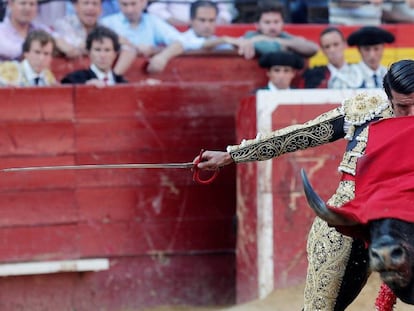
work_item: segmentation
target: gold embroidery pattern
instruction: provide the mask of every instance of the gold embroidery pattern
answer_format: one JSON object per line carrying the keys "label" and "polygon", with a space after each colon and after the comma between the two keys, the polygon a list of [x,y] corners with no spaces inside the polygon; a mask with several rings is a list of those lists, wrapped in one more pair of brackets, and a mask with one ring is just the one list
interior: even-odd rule
{"label": "gold embroidery pattern", "polygon": [[344,204],[350,201],[354,198],[355,186],[355,182],[353,181],[341,181],[339,184],[337,189],[334,195],[328,200],[327,204],[330,206],[336,207],[340,207]]}
{"label": "gold embroidery pattern", "polygon": [[10,85],[14,86],[18,86],[20,81],[22,77],[20,70],[19,63],[15,61],[6,61],[0,64],[0,85],[4,86],[8,86]]}
{"label": "gold embroidery pattern", "polygon": [[314,222],[311,228],[308,239],[307,248],[309,264],[304,295],[304,311],[311,311],[334,310],[336,299],[346,268],[347,263],[350,255],[352,244],[352,238],[344,236],[338,232],[333,228],[329,227],[326,222],[317,217]]}
{"label": "gold embroidery pattern", "polygon": [[373,96],[366,93],[361,93],[353,97],[344,100],[341,107],[345,117],[345,121],[351,124],[356,125],[361,125],[373,119],[379,115],[385,110],[389,107],[388,100],[379,96]]}
{"label": "gold embroidery pattern", "polygon": [[355,139],[356,140],[356,144],[352,150],[349,150],[344,153],[342,160],[338,168],[340,171],[348,173],[354,176],[356,171],[356,166],[358,158],[362,156],[365,152],[368,136],[368,127],[365,127],[361,132]]}
{"label": "gold embroidery pattern", "polygon": [[235,162],[260,161],[267,160],[271,158],[276,157],[282,154],[320,145],[327,143],[334,133],[333,126],[330,121],[336,118],[342,117],[339,112],[338,108],[321,115],[315,119],[300,125],[293,125],[280,130],[275,131],[266,136],[262,136],[258,135],[257,139],[248,140],[237,146],[230,146],[226,149],[230,154]]}

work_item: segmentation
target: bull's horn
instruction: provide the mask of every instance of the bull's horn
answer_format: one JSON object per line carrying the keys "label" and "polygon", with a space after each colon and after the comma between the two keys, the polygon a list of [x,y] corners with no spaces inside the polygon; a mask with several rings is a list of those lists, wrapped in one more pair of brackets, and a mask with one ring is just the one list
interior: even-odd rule
{"label": "bull's horn", "polygon": [[354,225],[357,223],[340,215],[334,212],[327,207],[325,203],[318,195],[314,190],[311,185],[303,168],[301,171],[302,182],[304,187],[304,190],[308,203],[317,215],[319,217],[324,220],[329,224],[335,226],[339,225],[343,226]]}

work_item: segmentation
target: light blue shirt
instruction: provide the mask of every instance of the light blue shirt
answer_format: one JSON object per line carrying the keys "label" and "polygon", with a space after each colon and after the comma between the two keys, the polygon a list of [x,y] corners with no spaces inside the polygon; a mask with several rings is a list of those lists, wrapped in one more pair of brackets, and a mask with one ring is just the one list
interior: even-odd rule
{"label": "light blue shirt", "polygon": [[[203,44],[208,40],[218,38],[215,35],[209,38],[201,37],[197,36],[193,29],[192,30],[191,28],[186,31],[182,33],[182,43],[186,50],[195,50],[202,49]],[[230,50],[234,50],[234,47],[230,44],[229,44],[224,43],[219,45],[214,48],[214,51]]]}
{"label": "light blue shirt", "polygon": [[115,31],[120,36],[126,38],[135,45],[143,44],[153,46],[166,46],[177,41],[182,43],[181,34],[177,29],[161,19],[147,13],[142,13],[141,20],[138,26],[132,26],[126,17],[121,13],[117,13],[106,17],[102,18],[100,24],[108,27]]}

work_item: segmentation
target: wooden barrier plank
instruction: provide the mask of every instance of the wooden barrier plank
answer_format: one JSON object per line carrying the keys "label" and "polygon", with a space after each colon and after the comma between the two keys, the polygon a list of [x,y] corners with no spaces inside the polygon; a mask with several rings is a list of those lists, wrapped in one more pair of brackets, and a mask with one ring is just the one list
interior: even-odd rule
{"label": "wooden barrier plank", "polygon": [[[148,79],[157,80],[160,82],[173,82],[178,83],[186,81],[202,81],[207,82],[228,81],[252,81],[254,87],[258,87],[264,83],[266,79],[263,69],[260,68],[256,60],[247,60],[233,52],[231,53],[209,54],[204,53],[200,54],[184,55],[174,58],[168,63],[165,69],[162,73],[156,73],[148,74],[144,69],[147,62],[147,58],[138,57],[125,74],[125,78],[130,82],[139,82]],[[53,65],[53,71],[59,81],[68,73],[76,69],[86,68],[90,65],[87,56],[76,60],[61,58],[55,59]]]}
{"label": "wooden barrier plank", "polygon": [[78,221],[78,211],[76,202],[76,198],[72,190],[42,190],[38,191],[34,191],[0,192],[0,227],[27,226],[51,225],[71,223]]}
{"label": "wooden barrier plank", "polygon": [[243,81],[233,82],[213,83],[209,82],[185,83],[165,83],[158,85],[135,84],[119,86],[102,89],[86,86],[78,86],[76,89],[76,115],[79,120],[110,119],[124,118],[135,119],[141,117],[145,118],[149,116],[165,117],[200,116],[214,116],[233,115],[241,99],[252,91],[256,87],[250,82]]}
{"label": "wooden barrier plank", "polygon": [[179,218],[173,221],[152,222],[138,221],[134,221],[113,223],[91,222],[79,225],[79,246],[82,257],[124,256],[127,255],[145,255],[160,252],[190,254],[195,251],[204,251],[208,252],[220,250],[226,250],[230,251],[234,248],[235,234],[231,219],[227,219],[187,220]]}
{"label": "wooden barrier plank", "polygon": [[[192,186],[188,187],[171,185],[167,185],[160,188],[154,187],[147,187],[105,188],[79,189],[76,194],[76,200],[79,205],[79,217],[81,221],[97,221],[108,222],[127,221],[133,219],[137,221],[145,221],[160,222],[166,220],[179,219],[228,219],[234,217],[235,209],[223,209],[217,206],[217,201],[224,202],[229,206],[235,206],[235,198],[228,193],[228,188],[224,187],[217,187],[214,197],[202,187]],[[2,200],[0,196],[0,205]]]}
{"label": "wooden barrier plank", "polygon": [[[80,310],[98,310],[104,307],[108,310],[126,309],[139,310],[144,306],[154,306],[160,304],[187,304],[190,300],[196,305],[228,305],[234,303],[234,269],[228,269],[234,266],[234,254],[229,254],[182,256],[171,256],[164,254],[157,256],[115,258],[111,263],[111,269],[107,271],[79,273],[64,273],[47,275],[25,276],[9,278],[0,278],[0,310],[17,310],[23,306],[30,306],[30,311],[57,310],[61,311]],[[158,273],[148,273],[155,270]]]}
{"label": "wooden barrier plank", "polygon": [[51,121],[53,122],[14,122],[0,123],[0,140],[2,143],[0,146],[0,156],[16,156],[62,154],[74,152],[74,132],[72,123],[67,121],[57,122]]}
{"label": "wooden barrier plank", "polygon": [[68,225],[50,226],[16,227],[12,228],[0,228],[0,262],[17,262],[32,261],[53,260],[78,258],[79,250],[79,230],[77,224]]}
{"label": "wooden barrier plank", "polygon": [[72,87],[52,87],[32,88],[0,88],[0,96],[2,100],[0,107],[0,121],[14,121],[18,120],[31,121],[39,121],[72,120],[74,116],[73,103],[73,91]]}
{"label": "wooden barrier plank", "polygon": [[61,172],[55,171],[57,172],[17,172],[9,173],[0,179],[0,184],[1,192],[10,191],[32,190],[36,190],[61,189],[70,189],[75,187],[75,173],[67,171]]}
{"label": "wooden barrier plank", "polygon": [[[233,132],[234,118],[230,116],[221,118],[213,117],[208,118],[200,116],[195,119],[184,116],[177,118],[157,117],[150,116],[134,120],[125,120],[117,119],[92,122],[84,122],[76,126],[76,149],[81,153],[86,153],[93,152],[97,153],[120,152],[132,152],[140,149],[157,151],[158,150],[163,150],[167,151],[174,148],[180,148],[183,146],[199,146],[205,148],[209,146],[220,146],[227,143]],[[220,135],[215,134],[220,130]]]}

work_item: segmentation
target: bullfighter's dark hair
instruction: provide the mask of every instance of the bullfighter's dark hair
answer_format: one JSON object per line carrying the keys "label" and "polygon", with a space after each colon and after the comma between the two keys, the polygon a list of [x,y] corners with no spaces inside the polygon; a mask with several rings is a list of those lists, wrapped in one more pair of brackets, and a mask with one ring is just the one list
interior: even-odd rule
{"label": "bullfighter's dark hair", "polygon": [[284,5],[277,1],[267,0],[263,0],[265,1],[259,1],[258,6],[258,8],[256,12],[256,19],[255,17],[256,22],[258,22],[264,13],[280,13],[283,19],[284,19],[285,13],[285,9]]}
{"label": "bullfighter's dark hair", "polygon": [[405,59],[396,62],[391,65],[387,73],[384,77],[383,82],[383,86],[386,93],[389,99],[392,99],[393,97],[391,92],[392,90],[398,93],[406,95],[414,93],[414,60]]}
{"label": "bullfighter's dark hair", "polygon": [[117,34],[112,30],[104,26],[100,25],[96,27],[88,34],[86,41],[86,48],[89,52],[93,43],[91,42],[98,41],[102,42],[104,38],[108,38],[112,41],[115,52],[119,52],[121,46],[119,42],[119,38]]}
{"label": "bullfighter's dark hair", "polygon": [[39,42],[41,47],[43,47],[50,42],[53,44],[53,52],[55,52],[56,48],[55,41],[53,37],[47,32],[43,30],[37,29],[38,30],[33,30],[29,32],[24,41],[22,45],[22,49],[23,53],[29,52],[31,46],[34,41],[38,41]]}
{"label": "bullfighter's dark hair", "polygon": [[202,7],[213,8],[215,11],[217,16],[218,12],[218,8],[217,3],[207,0],[197,0],[199,1],[192,2],[190,8],[190,19],[192,20],[196,18],[196,16],[198,8]]}

